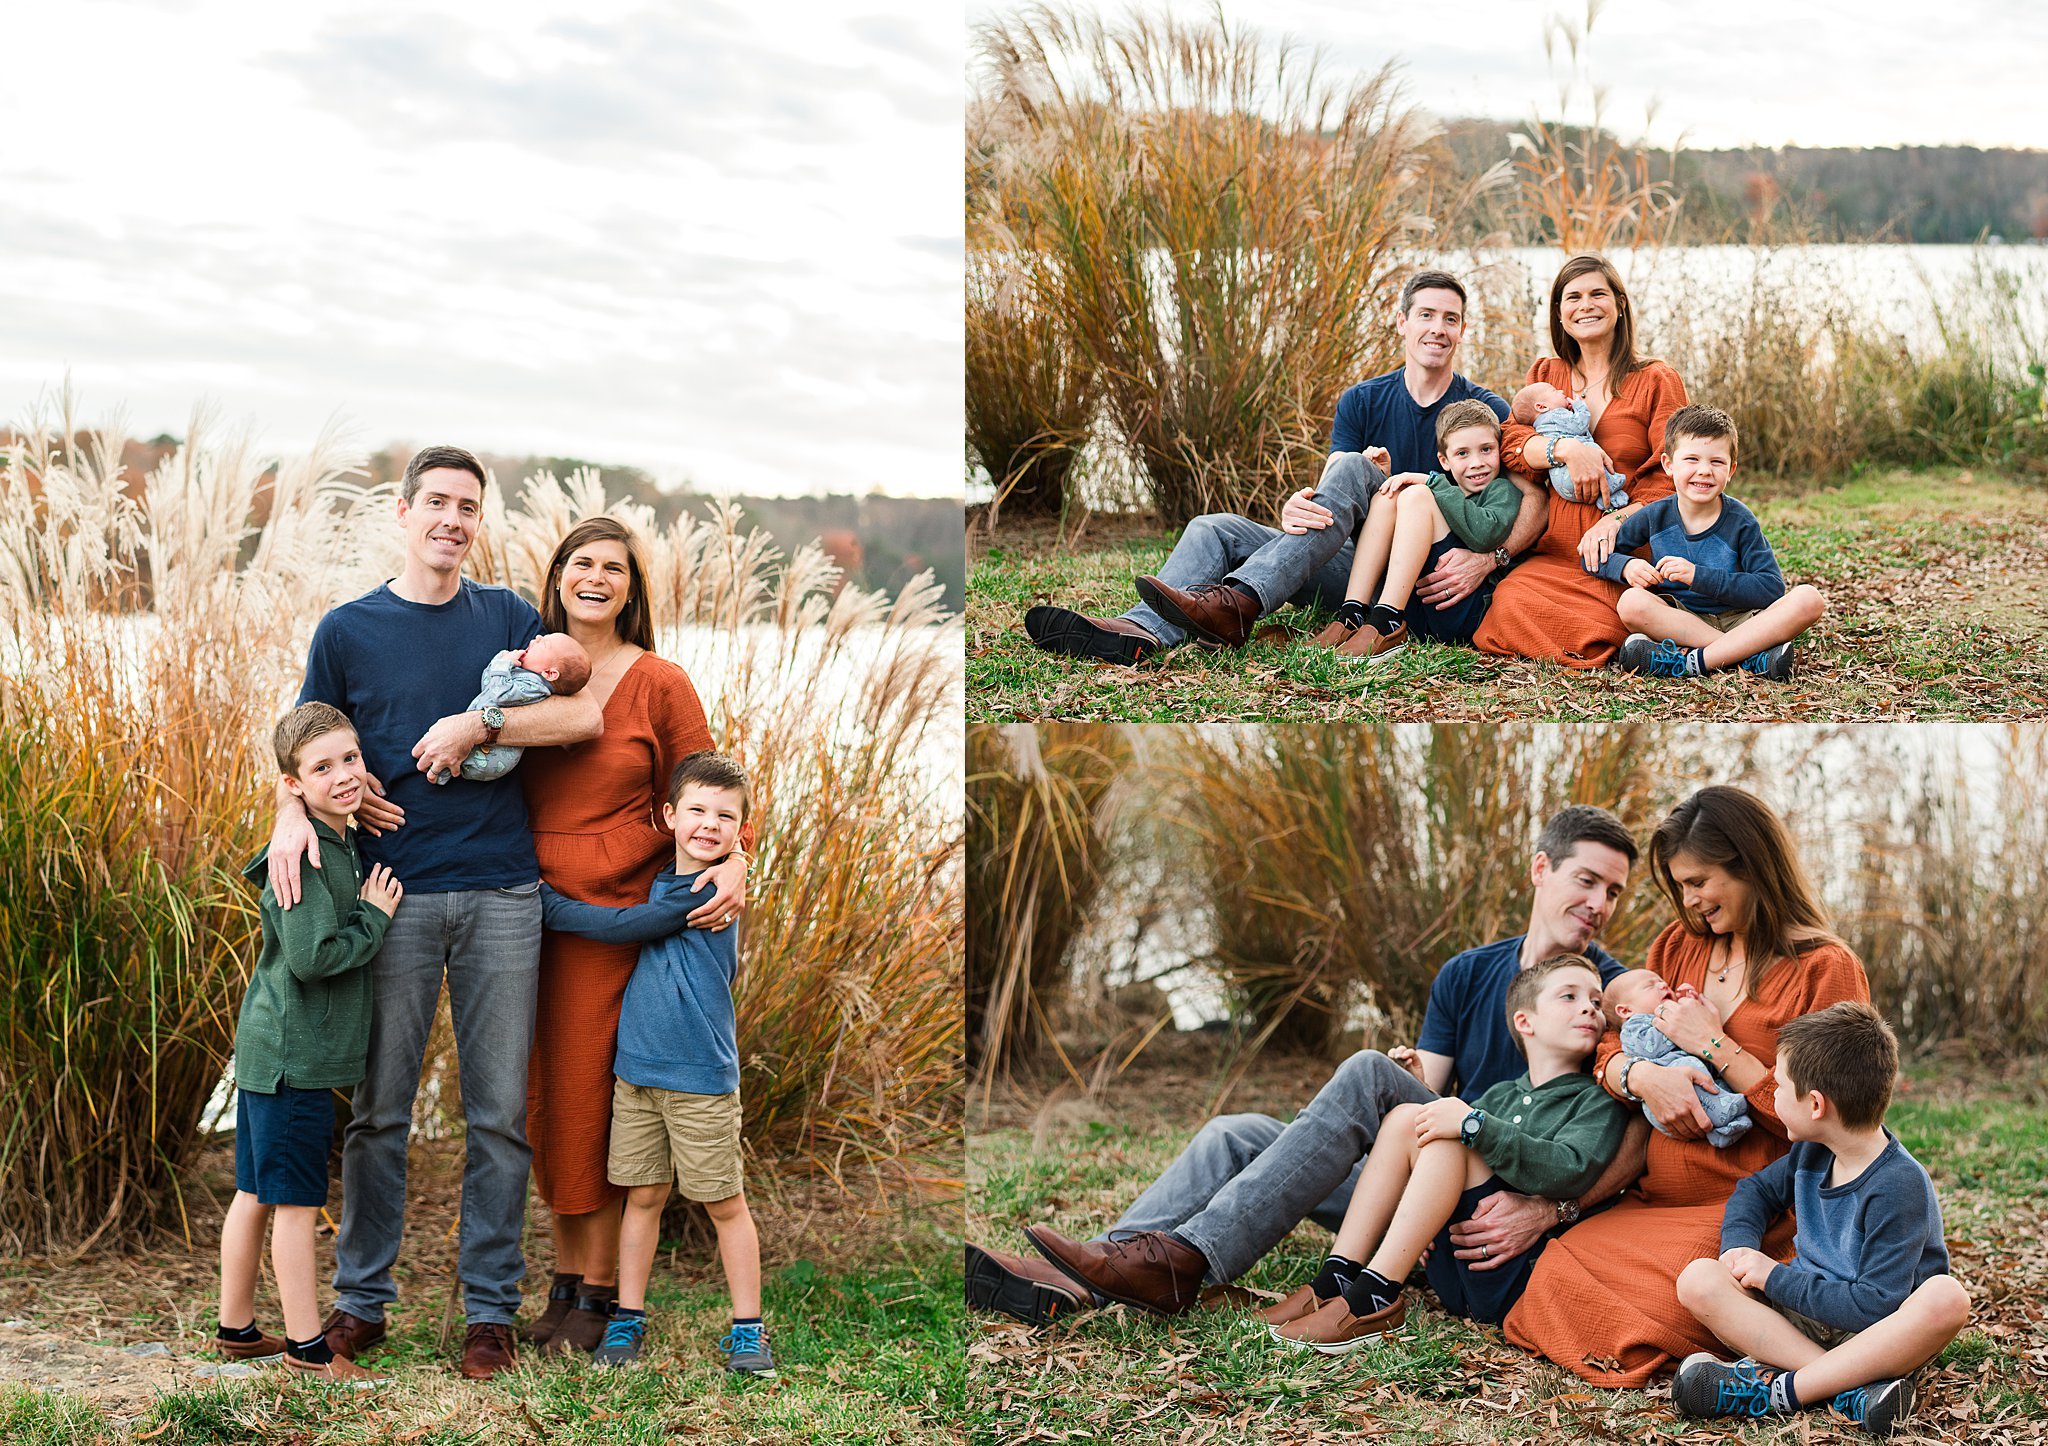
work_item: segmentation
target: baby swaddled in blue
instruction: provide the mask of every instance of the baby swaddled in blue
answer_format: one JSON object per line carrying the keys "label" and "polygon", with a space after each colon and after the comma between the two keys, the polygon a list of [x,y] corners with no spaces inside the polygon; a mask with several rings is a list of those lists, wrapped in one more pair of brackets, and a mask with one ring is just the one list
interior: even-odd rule
{"label": "baby swaddled in blue", "polygon": [[[1695,1093],[1707,1115],[1711,1126],[1706,1138],[1715,1148],[1725,1148],[1746,1133],[1752,1124],[1745,1097],[1733,1089],[1705,1062],[1681,1049],[1658,1029],[1652,1010],[1673,993],[1663,979],[1647,969],[1637,969],[1618,974],[1603,991],[1603,1005],[1612,1021],[1618,1021],[1622,1048],[1630,1058],[1656,1064],[1700,1069],[1712,1076],[1718,1091],[1711,1093],[1695,1085]],[[1644,1113],[1658,1129],[1663,1130],[1645,1105]]]}
{"label": "baby swaddled in blue", "polygon": [[[587,652],[565,633],[548,633],[535,638],[524,650],[500,650],[483,671],[480,690],[469,706],[472,712],[490,706],[505,708],[527,705],[552,696],[568,696],[580,691],[591,675]],[[503,776],[518,764],[524,750],[508,744],[473,747],[461,766],[460,777],[473,781],[489,781]],[[444,771],[431,778],[437,784],[446,784],[455,776]]]}
{"label": "baby swaddled in blue", "polygon": [[[1592,442],[1592,419],[1585,401],[1567,397],[1558,388],[1538,381],[1518,391],[1511,407],[1511,419],[1533,427],[1540,435],[1560,441],[1571,439]],[[1567,466],[1550,467],[1547,477],[1553,490],[1567,501],[1589,501],[1604,512],[1629,505],[1625,476],[1615,472],[1606,473],[1600,496],[1580,498]]]}

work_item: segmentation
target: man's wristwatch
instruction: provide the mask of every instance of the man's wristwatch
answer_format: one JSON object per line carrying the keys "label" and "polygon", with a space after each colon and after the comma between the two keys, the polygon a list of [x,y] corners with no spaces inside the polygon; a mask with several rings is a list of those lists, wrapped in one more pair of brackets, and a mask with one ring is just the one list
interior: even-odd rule
{"label": "man's wristwatch", "polygon": [[1512,565],[1513,557],[1503,545],[1493,550],[1492,557],[1496,569],[1503,570],[1507,569]]}
{"label": "man's wristwatch", "polygon": [[1474,1143],[1486,1117],[1484,1112],[1473,1108],[1460,1124],[1459,1135],[1461,1143],[1469,1146]]}
{"label": "man's wristwatch", "polygon": [[501,707],[494,705],[486,705],[481,711],[481,716],[485,729],[485,736],[482,746],[488,748],[497,744],[500,731],[505,723],[505,714]]}
{"label": "man's wristwatch", "polygon": [[1553,1202],[1556,1207],[1559,1226],[1568,1226],[1577,1222],[1581,1217],[1580,1208],[1576,1200],[1562,1200]]}

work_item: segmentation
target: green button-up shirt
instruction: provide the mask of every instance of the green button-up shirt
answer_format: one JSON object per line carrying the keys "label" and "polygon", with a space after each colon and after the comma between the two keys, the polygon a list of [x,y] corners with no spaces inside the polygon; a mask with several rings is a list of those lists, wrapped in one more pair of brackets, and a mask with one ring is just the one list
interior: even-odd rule
{"label": "green button-up shirt", "polygon": [[1590,1074],[1566,1074],[1532,1087],[1526,1070],[1518,1079],[1492,1085],[1473,1105],[1487,1115],[1471,1145],[1507,1184],[1521,1193],[1557,1200],[1575,1199],[1594,1183],[1618,1151],[1631,1111],[1607,1094]]}
{"label": "green button-up shirt", "polygon": [[244,876],[261,883],[262,948],[241,1009],[235,1043],[236,1086],[260,1093],[274,1093],[281,1084],[310,1089],[351,1086],[361,1080],[366,1069],[372,990],[368,965],[381,946],[390,917],[359,897],[364,866],[354,842],[315,818],[322,867],[301,869],[301,901],[289,912],[282,910],[267,880],[267,850],[246,867]]}

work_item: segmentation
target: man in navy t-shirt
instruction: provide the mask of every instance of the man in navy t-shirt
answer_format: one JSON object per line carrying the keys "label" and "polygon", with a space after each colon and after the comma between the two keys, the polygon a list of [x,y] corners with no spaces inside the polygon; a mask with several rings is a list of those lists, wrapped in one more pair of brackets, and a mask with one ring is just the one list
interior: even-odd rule
{"label": "man in navy t-shirt", "polygon": [[[1444,405],[1477,398],[1506,420],[1507,403],[1453,370],[1456,351],[1464,333],[1466,297],[1461,283],[1443,271],[1422,271],[1403,286],[1394,326],[1403,343],[1404,365],[1345,390],[1336,407],[1329,460],[1319,484],[1288,499],[1278,529],[1229,513],[1192,518],[1158,575],[1135,580],[1142,603],[1116,619],[1093,618],[1058,606],[1033,607],[1024,618],[1028,637],[1047,651],[1131,665],[1190,638],[1213,645],[1242,646],[1259,617],[1289,603],[1338,605],[1344,599],[1354,544],[1373,496],[1389,472],[1439,470],[1434,422]],[[1452,549],[1418,587],[1415,607],[1453,608],[1479,589],[1506,556],[1529,546],[1541,532],[1548,507],[1542,486],[1517,480],[1525,493],[1522,513],[1499,555]]]}
{"label": "man in navy t-shirt", "polygon": [[[513,1365],[512,1333],[524,1270],[521,1236],[531,1153],[526,1138],[527,1063],[533,1035],[541,919],[538,871],[519,777],[479,782],[459,778],[461,761],[480,744],[550,745],[596,738],[603,728],[599,706],[583,696],[554,697],[522,708],[469,710],[475,679],[495,653],[523,647],[544,630],[534,607],[513,591],[464,579],[460,569],[479,529],[485,470],[472,453],[433,446],[410,460],[396,509],[406,555],[401,575],[326,614],[316,628],[299,702],[329,702],[351,717],[376,787],[360,807],[366,860],[388,864],[407,892],[372,965],[374,998],[367,1075],[354,1092],[343,1160],[344,1209],[337,1245],[336,1304],[324,1331],[329,1347],[350,1359],[382,1341],[403,1225],[408,1135],[425,1047],[445,975],[457,1045],[466,1133],[459,1270],[468,1324],[461,1365],[464,1375],[481,1379]],[[301,805],[281,790],[269,852],[271,883],[287,908],[298,898],[299,866],[312,835]]]}
{"label": "man in navy t-shirt", "polygon": [[[1507,986],[1523,967],[1560,953],[1585,953],[1608,980],[1625,967],[1591,942],[1613,913],[1638,850],[1620,819],[1605,809],[1572,804],[1547,821],[1535,845],[1529,924],[1524,934],[1457,954],[1443,966],[1433,985],[1416,1049],[1352,1055],[1292,1123],[1251,1114],[1212,1118],[1166,1172],[1131,1205],[1108,1233],[1082,1243],[1039,1225],[1025,1232],[1044,1260],[967,1246],[968,1303],[1038,1323],[1111,1299],[1172,1315],[1195,1305],[1204,1281],[1226,1282],[1241,1275],[1306,1217],[1337,1229],[1384,1115],[1401,1102],[1421,1103],[1452,1091],[1467,1100],[1527,1067],[1510,1038],[1505,1007]],[[1614,1196],[1641,1171],[1647,1127],[1638,1119],[1614,1163],[1580,1201],[1550,1201],[1502,1190],[1452,1232],[1460,1257],[1483,1271],[1515,1258],[1586,1205]]]}

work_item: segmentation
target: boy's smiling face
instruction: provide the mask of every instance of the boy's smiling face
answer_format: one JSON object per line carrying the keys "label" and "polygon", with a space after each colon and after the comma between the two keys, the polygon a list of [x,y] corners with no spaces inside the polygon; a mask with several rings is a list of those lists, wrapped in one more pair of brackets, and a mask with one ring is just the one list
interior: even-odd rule
{"label": "boy's smiling face", "polygon": [[336,728],[308,740],[298,751],[295,774],[286,776],[287,789],[302,800],[310,814],[340,831],[360,805],[366,776],[357,736],[351,729]]}
{"label": "boy's smiling face", "polygon": [[1731,439],[1725,437],[1707,438],[1682,434],[1674,439],[1672,448],[1662,459],[1680,501],[1702,506],[1713,502],[1725,491],[1735,467]]}
{"label": "boy's smiling face", "polygon": [[1477,494],[1499,475],[1499,435],[1490,428],[1475,425],[1460,428],[1445,436],[1438,459],[1445,472],[1466,494]]}
{"label": "boy's smiling face", "polygon": [[694,782],[685,784],[675,804],[664,805],[663,822],[676,836],[679,868],[685,859],[695,864],[708,864],[726,856],[735,848],[744,819],[743,796],[738,790]]}
{"label": "boy's smiling face", "polygon": [[1517,1011],[1514,1025],[1532,1041],[1566,1056],[1582,1057],[1593,1050],[1607,1024],[1600,1008],[1601,990],[1598,974],[1579,967],[1562,968],[1543,981],[1533,1011]]}

